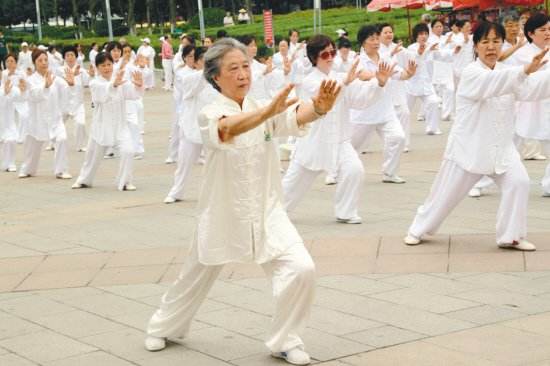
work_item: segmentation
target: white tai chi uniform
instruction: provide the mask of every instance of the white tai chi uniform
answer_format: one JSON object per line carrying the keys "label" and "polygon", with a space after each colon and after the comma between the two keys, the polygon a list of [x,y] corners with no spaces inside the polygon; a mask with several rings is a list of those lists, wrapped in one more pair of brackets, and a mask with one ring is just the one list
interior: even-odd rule
{"label": "white tai chi uniform", "polygon": [[430,50],[428,44],[422,55],[418,55],[419,43],[414,43],[408,47],[410,57],[416,61],[417,67],[415,75],[406,81],[406,86],[409,110],[413,110],[417,99],[421,98],[426,124],[426,134],[440,134],[439,124],[440,120],[438,105],[439,101],[432,84],[432,78],[429,70],[433,61],[434,52]]}
{"label": "white tai chi uniform", "polygon": [[[307,192],[318,174],[323,171],[328,173],[336,169],[339,178],[335,198],[335,218],[344,220],[358,218],[358,208],[364,175],[364,170],[361,160],[351,144],[352,126],[349,119],[349,108],[366,108],[377,102],[382,95],[382,90],[376,79],[365,82],[356,80],[347,86],[342,85],[342,90],[333,108],[323,117],[312,124],[311,131],[306,137],[298,139],[294,156],[283,179],[284,202],[287,210],[292,211]],[[297,91],[301,100],[308,101],[316,95],[322,81],[327,79],[342,81],[347,75],[338,74],[332,71],[327,75],[315,67],[305,78]]]}
{"label": "white tai chi uniform", "polygon": [[428,48],[434,44],[438,44],[438,49],[432,53],[434,57],[432,64],[432,82],[437,90],[439,90],[442,102],[441,115],[443,120],[449,120],[454,111],[454,103],[455,91],[453,70],[452,65],[454,50],[452,40],[448,43],[447,42],[449,36],[439,36],[439,37],[432,33],[428,40]]}
{"label": "white tai chi uniform", "polygon": [[20,51],[18,55],[17,68],[26,74],[27,70],[29,69],[34,70],[34,66],[32,62],[32,52],[28,50],[27,52],[21,51]]}
{"label": "white tai chi uniform", "polygon": [[493,71],[478,60],[463,69],[457,92],[457,115],[450,134],[442,165],[436,177],[427,200],[419,209],[408,233],[420,239],[424,234],[434,234],[444,220],[480,178],[486,175],[492,178],[500,188],[502,193],[501,202],[497,213],[496,240],[497,244],[509,244],[526,238],[526,220],[530,180],[513,142],[514,107],[517,100],[536,100],[550,97],[550,71],[538,72],[528,77],[522,67],[509,67],[498,62]]}
{"label": "white tai chi uniform", "polygon": [[[16,120],[15,120],[17,131],[17,143],[23,143],[26,137],[28,127],[29,111],[28,103],[23,94],[21,98],[16,98],[14,101],[15,110],[16,114],[15,113]],[[2,73],[2,79],[0,84],[3,84],[8,78],[11,80],[12,86],[18,86],[21,79],[27,81],[27,72],[23,69],[18,69],[13,75],[9,75],[9,71],[5,69]]]}
{"label": "white tai chi uniform", "polygon": [[153,47],[149,45],[145,46],[146,45],[141,45],[138,49],[137,54],[139,55],[140,54],[147,58],[149,67],[153,72],[155,68],[154,61],[154,60],[156,53]]}
{"label": "white tai chi uniform", "polygon": [[[408,105],[406,87],[406,80],[394,79],[388,86],[393,102],[396,114],[405,135],[405,146],[404,150],[408,152],[410,145],[410,111]],[[414,59],[407,49],[402,49],[393,56],[391,56],[392,51],[397,47],[397,44],[392,42],[387,46],[382,43],[380,43],[379,55],[384,58],[394,57],[397,61],[397,65],[404,69],[407,67],[410,59]]]}
{"label": "white tai chi uniform", "polygon": [[[550,98],[545,100],[535,101],[523,101],[518,104],[518,112],[516,116],[515,130],[517,135],[522,139],[528,139],[540,141],[541,146],[545,155],[550,157]],[[511,63],[517,65],[525,65],[530,63],[534,57],[542,51],[539,47],[532,43],[524,45],[511,56]],[[545,174],[541,182],[544,193],[550,195],[550,162],[546,168]],[[548,63],[542,67],[542,70],[550,70]],[[547,54],[544,60],[550,60],[550,56]]]}
{"label": "white tai chi uniform", "polygon": [[28,130],[24,145],[24,161],[20,168],[19,176],[32,176],[36,174],[43,144],[48,141],[55,141],[54,175],[59,175],[63,173],[68,173],[68,163],[67,136],[62,116],[63,106],[67,99],[67,95],[73,87],[70,87],[65,80],[59,77],[54,77],[52,85],[48,88],[45,87],[45,78],[36,71],[27,79],[27,90],[26,95],[29,107],[29,111]]}
{"label": "white tai chi uniform", "polygon": [[[63,104],[63,119],[65,127],[69,121],[74,122],[75,144],[76,151],[82,151],[86,144],[86,120],[84,102],[84,87],[89,86],[89,76],[86,70],[81,67],[79,76],[75,76],[75,84],[67,94],[67,98]],[[65,68],[69,66],[64,66],[57,69],[57,76],[63,78],[66,72]],[[72,70],[75,71],[77,66],[76,64]]]}
{"label": "white tai chi uniform", "polygon": [[296,119],[295,106],[251,130],[225,142],[220,141],[218,133],[218,122],[223,117],[256,110],[260,107],[259,103],[247,96],[241,108],[236,102],[218,93],[216,101],[203,109],[199,117],[201,133],[207,152],[205,175],[199,201],[198,224],[188,256],[176,281],[163,297],[160,307],[153,315],[147,328],[147,334],[157,337],[181,337],[187,335],[192,320],[216,279],[224,264],[232,262],[254,262],[260,264],[271,280],[276,309],[266,343],[271,352],[283,352],[297,347],[304,348],[300,336],[305,327],[313,300],[315,279],[314,264],[300,236],[286,214],[281,201],[280,166],[276,151],[277,147],[272,137],[304,134],[307,130],[299,128]]}
{"label": "white tai chi uniform", "polygon": [[108,147],[118,146],[120,150],[120,162],[117,180],[117,188],[122,191],[126,185],[131,185],[133,178],[133,159],[135,151],[135,147],[128,124],[125,100],[130,99],[139,99],[143,93],[143,88],[137,88],[132,82],[128,81],[118,87],[114,87],[114,79],[117,75],[113,75],[113,80],[107,80],[101,76],[97,76],[90,83],[91,94],[94,105],[90,135],[85,159],[75,184],[80,184],[91,186],[97,170]]}
{"label": "white tai chi uniform", "polygon": [[0,111],[1,109],[0,118],[0,170],[5,171],[16,171],[16,166],[15,161],[16,155],[17,131],[17,127],[15,122],[16,118],[16,112],[15,101],[22,99],[22,95],[19,89],[18,84],[12,85],[11,89],[7,95],[5,92],[4,83],[6,79],[4,79],[2,84],[0,84]]}
{"label": "white tai chi uniform", "polygon": [[174,111],[173,121],[172,124],[167,162],[173,162],[177,161],[181,135],[180,126],[181,117],[183,114],[183,101],[182,96],[185,90],[189,86],[184,84],[185,76],[193,72],[192,68],[186,65],[179,67],[175,70],[175,76],[173,93]]}
{"label": "white tai chi uniform", "polygon": [[198,115],[202,108],[210,103],[217,98],[218,93],[206,80],[203,75],[203,70],[190,72],[183,78],[182,83],[187,86],[183,91],[181,96],[182,109],[183,113],[179,116],[180,132],[180,140],[177,164],[177,168],[174,177],[174,183],[168,195],[170,197],[176,200],[181,200],[183,197],[185,186],[191,172],[193,164],[198,160],[203,146],[201,135],[198,123]]}

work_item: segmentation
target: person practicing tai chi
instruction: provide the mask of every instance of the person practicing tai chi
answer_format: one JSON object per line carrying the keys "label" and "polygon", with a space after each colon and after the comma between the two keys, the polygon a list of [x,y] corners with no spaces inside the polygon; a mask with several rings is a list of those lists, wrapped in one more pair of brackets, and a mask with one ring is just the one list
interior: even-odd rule
{"label": "person practicing tai chi", "polygon": [[245,46],[232,38],[225,38],[212,45],[205,55],[204,77],[220,94],[200,112],[198,118],[203,142],[207,150],[205,175],[199,201],[198,223],[189,254],[177,279],[162,298],[160,307],[148,322],[145,346],[150,352],[165,349],[167,339],[187,336],[193,318],[225,264],[235,262],[254,262],[260,264],[271,280],[276,309],[266,343],[273,356],[296,365],[309,365],[310,360],[300,336],[304,329],[314,297],[314,264],[300,236],[288,217],[282,204],[279,164],[275,137],[307,134],[307,124],[325,114],[332,108],[340,90],[335,81],[326,80],[321,84],[316,95],[311,102],[297,104],[297,99],[286,99],[294,86],[288,85],[265,107],[248,95],[251,82],[251,65]]}
{"label": "person practicing tai chi", "polygon": [[117,146],[120,150],[120,163],[117,181],[117,188],[122,191],[133,191],[137,188],[132,184],[133,176],[133,164],[135,149],[135,144],[128,124],[126,110],[126,99],[139,99],[143,94],[143,78],[141,72],[135,71],[131,76],[131,81],[124,78],[126,69],[122,66],[113,76],[113,58],[107,52],[101,52],[96,57],[96,65],[99,75],[90,82],[91,97],[94,105],[91,129],[85,159],[78,178],[71,188],[75,189],[91,187],[98,168],[107,148]]}
{"label": "person practicing tai chi", "polygon": [[335,199],[335,213],[337,222],[351,224],[359,224],[363,221],[357,213],[364,175],[363,165],[351,143],[352,129],[349,116],[349,108],[363,109],[375,104],[383,96],[382,88],[393,72],[393,67],[381,61],[375,76],[371,81],[360,80],[361,74],[357,72],[358,58],[354,63],[348,74],[338,74],[332,70],[333,62],[336,52],[335,44],[328,36],[318,35],[311,38],[307,44],[307,55],[314,67],[301,83],[298,94],[302,100],[310,100],[316,93],[323,81],[328,78],[337,80],[343,91],[332,110],[313,124],[311,133],[297,140],[294,156],[283,179],[283,186],[285,207],[288,211],[292,211],[310,188],[317,176],[323,171],[327,173],[337,172],[338,178]]}
{"label": "person practicing tai chi", "polygon": [[435,233],[443,221],[465,196],[478,180],[485,175],[491,177],[500,188],[502,196],[497,214],[496,241],[500,248],[534,251],[536,246],[526,240],[527,209],[530,179],[513,143],[514,131],[514,109],[517,101],[536,101],[550,97],[550,70],[536,72],[544,66],[548,48],[541,50],[528,65],[511,67],[498,62],[505,33],[504,28],[499,24],[484,22],[478,25],[473,36],[474,49],[479,58],[464,69],[458,88],[456,102],[457,110],[456,119],[451,130],[441,168],[437,174],[429,195],[424,204],[420,206],[404,240],[407,245],[419,245],[424,235]]}

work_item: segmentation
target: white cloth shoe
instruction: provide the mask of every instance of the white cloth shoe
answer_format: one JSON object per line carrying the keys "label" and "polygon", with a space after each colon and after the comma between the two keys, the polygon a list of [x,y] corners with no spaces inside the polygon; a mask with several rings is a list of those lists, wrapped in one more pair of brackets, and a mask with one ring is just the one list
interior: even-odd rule
{"label": "white cloth shoe", "polygon": [[16,166],[12,165],[13,166],[9,166],[6,170],[8,172],[16,172],[17,170]]}
{"label": "white cloth shoe", "polygon": [[351,224],[361,224],[362,222],[362,218],[358,216],[350,218],[347,219],[337,218],[336,219],[338,223]]}
{"label": "white cloth shoe", "polygon": [[145,349],[151,352],[154,352],[162,350],[166,347],[166,339],[164,338],[157,337],[151,336],[147,336],[145,340]]}
{"label": "white cloth shoe", "polygon": [[298,347],[297,347],[285,352],[276,352],[272,353],[273,357],[282,359],[291,364],[296,365],[307,365],[311,363],[310,357],[305,351]]}
{"label": "white cloth shoe", "polygon": [[136,191],[137,189],[137,187],[131,184],[126,184],[125,186],[124,184],[123,191]]}
{"label": "white cloth shoe", "polygon": [[327,175],[325,179],[325,185],[333,185],[337,184],[337,182],[336,177],[335,177],[331,175]]}
{"label": "white cloth shoe", "polygon": [[518,242],[516,241],[512,243],[504,243],[498,244],[498,247],[504,249],[512,249],[522,251],[534,251],[536,250],[536,246],[526,240],[521,240]]}
{"label": "white cloth shoe", "polygon": [[388,175],[384,174],[384,176],[382,180],[382,182],[387,183],[401,184],[406,183],[406,181],[397,175]]}
{"label": "white cloth shoe", "polygon": [[531,160],[542,161],[547,160],[547,157],[541,154],[538,154],[534,156],[529,158],[523,159],[526,160]]}
{"label": "white cloth shoe", "polygon": [[469,196],[474,198],[479,197],[482,195],[482,190],[479,188],[478,188],[475,187],[471,189],[468,194]]}
{"label": "white cloth shoe", "polygon": [[176,162],[175,160],[169,157],[165,160],[165,164],[172,164]]}
{"label": "white cloth shoe", "polygon": [[167,196],[164,200],[163,202],[166,204],[171,204],[181,201],[181,200],[175,198],[170,196]]}
{"label": "white cloth shoe", "polygon": [[417,245],[421,243],[421,238],[419,238],[410,234],[406,234],[408,235],[404,238],[404,243],[407,245]]}
{"label": "white cloth shoe", "polygon": [[72,186],[72,187],[70,188],[75,189],[90,188],[91,186],[81,183],[75,182]]}
{"label": "white cloth shoe", "polygon": [[68,173],[64,172],[65,173],[60,173],[56,174],[56,178],[59,179],[72,179],[72,175]]}

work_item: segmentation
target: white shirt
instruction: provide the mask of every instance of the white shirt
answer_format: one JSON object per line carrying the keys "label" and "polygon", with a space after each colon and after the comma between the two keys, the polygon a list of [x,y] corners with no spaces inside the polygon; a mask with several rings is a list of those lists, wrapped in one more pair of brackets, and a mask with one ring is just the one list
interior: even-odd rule
{"label": "white shirt", "polygon": [[536,100],[550,97],[550,71],[538,72],[528,77],[524,72],[522,67],[510,67],[498,62],[493,71],[478,60],[465,67],[458,87],[456,101],[456,118],[450,133],[444,158],[455,162],[463,169],[471,173],[487,175],[504,173],[514,162],[520,158],[513,141],[514,133],[514,117],[515,101],[520,100]]}
{"label": "white shirt", "polygon": [[5,142],[16,141],[18,138],[17,128],[15,114],[16,109],[15,104],[16,101],[22,98],[22,94],[19,89],[18,84],[12,84],[12,88],[8,94],[5,94],[4,82],[4,78],[0,88],[0,110],[2,111],[0,114],[0,142]]}
{"label": "white shirt", "polygon": [[433,55],[432,69],[431,71],[433,84],[440,85],[447,85],[450,89],[454,89],[454,81],[452,63],[453,61],[454,49],[451,42],[447,43],[448,36],[438,36],[432,33],[427,41],[430,48],[434,44],[438,44],[438,48],[436,51],[432,51]]}
{"label": "white shirt", "polygon": [[27,78],[27,90],[26,94],[29,108],[28,134],[39,141],[46,141],[57,138],[66,138],[66,132],[63,124],[62,117],[63,105],[67,99],[66,95],[70,88],[64,79],[59,77],[54,77],[52,85],[48,88],[45,87],[45,78],[36,71],[31,76]]}
{"label": "white shirt", "polygon": [[435,94],[432,82],[432,77],[430,73],[430,65],[433,60],[433,53],[435,52],[429,50],[429,45],[427,45],[422,55],[418,55],[419,43],[414,43],[409,46],[408,49],[410,57],[416,61],[417,67],[416,71],[413,77],[412,77],[406,81],[406,85],[407,93],[414,96],[425,96]]}
{"label": "white shirt", "polygon": [[149,62],[149,66],[153,71],[154,69],[154,58],[156,53],[154,49],[154,48],[149,45],[141,45],[138,49],[137,54],[140,55],[140,54],[147,58]]}
{"label": "white shirt", "polygon": [[[75,77],[75,84],[66,94],[66,99],[63,104],[63,114],[72,114],[76,113],[77,109],[84,105],[84,87],[88,86],[90,78],[87,72],[81,66],[79,75]],[[62,79],[65,75],[67,66],[61,66],[56,71],[56,75]],[[77,64],[72,68],[73,72],[76,70]]]}
{"label": "white shirt", "polygon": [[51,73],[55,73],[58,68],[63,65],[63,60],[62,55],[58,52],[57,51],[53,54],[47,51],[48,61],[48,67]]}
{"label": "white shirt", "polygon": [[21,51],[18,56],[18,61],[17,63],[18,67],[21,71],[26,73],[28,68],[29,68],[34,71],[34,66],[32,62],[32,53],[29,51],[25,52]]}
{"label": "white shirt", "polygon": [[89,58],[91,65],[93,65],[94,69],[96,67],[95,63],[95,59],[98,53],[99,52],[94,49],[92,49],[89,53]]}
{"label": "white shirt", "polygon": [[282,191],[276,137],[281,137],[304,134],[306,129],[299,128],[296,119],[295,106],[260,125],[226,142],[219,141],[218,122],[223,117],[256,110],[261,107],[260,103],[247,96],[241,108],[236,102],[218,93],[217,99],[201,110],[199,117],[199,123],[206,152],[205,174],[198,205],[198,224],[194,239],[198,249],[198,261],[206,265],[216,265],[232,262],[248,262],[265,263],[280,255],[292,245],[303,243],[302,239],[290,221],[282,205]]}
{"label": "white shirt", "polygon": [[[390,84],[394,82],[394,80],[390,79],[385,87],[382,88],[380,97],[368,108],[356,109],[350,109],[350,119],[353,124],[365,124],[369,125],[386,123],[393,120],[397,120],[397,116],[394,109],[393,100],[391,93]],[[360,60],[359,69],[368,71],[374,74],[378,69],[378,63],[370,58],[365,52],[360,55]],[[387,63],[390,65],[397,63],[393,58],[382,58],[378,61]],[[402,69],[396,65],[395,73],[393,77],[400,77]]]}
{"label": "white shirt", "polygon": [[[414,59],[414,56],[411,56],[409,50],[405,48],[402,48],[393,56],[390,55],[397,46],[398,45],[393,42],[387,45],[380,43],[380,47],[379,51],[380,57],[385,58],[393,57],[397,61],[397,65],[403,69],[405,69],[408,67],[408,63],[410,59]],[[407,106],[407,102],[406,81],[395,78],[387,87],[389,88],[392,98],[394,106]]]}
{"label": "white shirt", "polygon": [[459,52],[453,56],[453,69],[455,77],[460,78],[462,71],[467,66],[474,61],[473,37],[471,34],[467,43],[465,43],[465,39],[463,34],[462,38],[455,42],[455,46],[462,46]]}
{"label": "white shirt", "polygon": [[[539,140],[550,140],[550,99],[536,101],[525,101],[518,103],[515,128],[518,135],[524,138]],[[515,52],[509,59],[509,63],[513,65],[523,66],[532,62],[533,57],[542,51],[539,47],[532,43],[528,43]],[[543,70],[550,70],[548,63],[543,66],[539,72]],[[547,54],[544,60],[550,60],[550,56]]]}
{"label": "white shirt", "polygon": [[[188,74],[193,72],[193,69],[187,66],[183,66],[178,68],[175,72],[173,97],[175,105],[176,116],[181,116],[183,112],[183,94],[188,85],[184,84],[185,76]],[[179,117],[178,119],[178,123],[182,121]]]}
{"label": "white shirt", "polygon": [[[362,81],[356,80],[347,86],[342,86],[342,90],[332,109],[324,116],[311,124],[311,132],[305,137],[297,140],[294,160],[307,169],[317,171],[322,170],[329,171],[333,168],[338,150],[338,145],[350,141],[353,127],[350,121],[349,112],[350,108],[366,108],[377,102],[382,95],[382,88],[378,86],[378,80]],[[342,84],[346,74],[336,74],[333,70],[327,75],[314,66],[312,73],[307,75],[298,89],[298,94],[301,100],[308,101],[317,95],[321,82],[328,79],[337,80]]]}
{"label": "white shirt", "polygon": [[120,141],[124,139],[130,139],[130,134],[127,121],[125,100],[130,99],[139,99],[143,94],[143,88],[136,88],[132,82],[127,82],[114,88],[114,80],[107,80],[100,75],[90,82],[90,88],[92,99],[94,105],[90,137],[98,144],[102,146],[115,146]]}
{"label": "white shirt", "polygon": [[253,59],[251,63],[252,79],[251,87],[248,93],[249,96],[258,101],[270,99],[284,84],[286,79],[284,73],[281,69],[273,69],[270,73],[264,74],[266,70],[267,66]]}
{"label": "white shirt", "polygon": [[333,69],[335,72],[342,73],[347,73],[350,69],[354,61],[355,57],[355,52],[354,52],[350,50],[350,51],[346,60],[343,59],[341,54],[339,51],[333,61]]}

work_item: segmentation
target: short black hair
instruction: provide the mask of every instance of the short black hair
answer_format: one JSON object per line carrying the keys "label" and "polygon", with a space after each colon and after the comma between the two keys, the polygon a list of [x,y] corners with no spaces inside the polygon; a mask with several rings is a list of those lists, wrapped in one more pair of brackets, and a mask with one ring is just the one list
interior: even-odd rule
{"label": "short black hair", "polygon": [[222,29],[223,30],[218,30],[216,34],[216,38],[219,39],[223,38],[228,36],[228,35],[227,31],[226,31]]}
{"label": "short black hair", "polygon": [[205,52],[206,54],[207,48],[205,47],[196,47],[195,50],[194,57],[195,61],[197,61],[203,58],[204,58]]}
{"label": "short black hair", "polygon": [[443,25],[444,25],[442,20],[441,20],[437,18],[433,20],[432,19],[431,25],[432,29],[435,25],[435,24],[439,22],[440,23]]}
{"label": "short black hair", "polygon": [[363,25],[359,30],[357,34],[357,40],[360,46],[363,44],[366,39],[373,35],[378,35],[380,34],[380,30],[379,26],[375,25]]}
{"label": "short black hair", "polygon": [[76,47],[74,46],[65,46],[62,51],[62,55],[64,59],[66,55],[66,54],[70,52],[74,53],[75,56],[78,56],[78,52]]}
{"label": "short black hair", "polygon": [[380,34],[385,27],[389,27],[393,30],[394,29],[392,24],[385,22],[386,23],[382,23],[378,25],[379,30]]}
{"label": "short black hair", "polygon": [[51,44],[48,46],[48,52],[52,52],[52,51],[57,49],[55,45]]}
{"label": "short black hair", "polygon": [[114,61],[111,55],[110,56],[110,51],[102,51],[97,54],[95,60],[95,65],[96,67],[106,62],[107,61],[111,61],[109,62],[114,63]]}
{"label": "short black hair", "polygon": [[118,48],[121,52],[123,48],[121,44],[117,41],[112,41],[108,43],[107,44],[105,51],[110,53],[113,49]]}
{"label": "short black hair", "polygon": [[195,43],[195,38],[192,36],[190,35],[186,35],[182,37],[182,41],[183,39],[187,39],[188,40],[190,44],[194,45]]}
{"label": "short black hair", "polygon": [[505,38],[505,29],[501,24],[486,21],[484,22],[479,22],[473,34],[473,42],[476,46],[481,40],[486,38],[493,29],[497,35],[503,42]]}
{"label": "short black hair", "polygon": [[345,48],[352,48],[352,45],[348,38],[344,38],[343,37],[339,39],[337,43],[337,47],[338,49]]}
{"label": "short black hair", "polygon": [[335,47],[334,41],[329,37],[325,35],[320,34],[312,37],[307,41],[306,50],[307,56],[311,63],[316,66],[318,57],[322,50],[331,45]]}
{"label": "short black hair", "polygon": [[425,33],[429,34],[429,30],[428,26],[424,23],[419,23],[413,27],[412,32],[413,41],[416,42],[416,41],[418,37],[421,33]]}
{"label": "short black hair", "polygon": [[288,35],[289,37],[292,36],[292,35],[295,31],[299,36],[300,34],[300,33],[297,29],[293,28],[291,28],[290,30],[289,28]]}
{"label": "short black hair", "polygon": [[528,19],[524,26],[524,33],[529,43],[532,43],[532,39],[529,35],[529,33],[533,33],[539,28],[544,26],[550,22],[550,18],[546,15],[542,13],[537,13],[528,18]]}
{"label": "short black hair", "polygon": [[195,46],[193,45],[188,45],[183,48],[181,54],[182,52],[182,59],[185,59],[191,52],[195,50]]}
{"label": "short black hair", "polygon": [[239,41],[246,46],[250,45],[254,40],[254,42],[256,41],[256,37],[253,35],[244,35],[239,37],[238,36],[238,41]]}
{"label": "short black hair", "polygon": [[461,29],[466,23],[466,20],[460,19],[458,21],[457,19],[455,23],[457,27]]}

